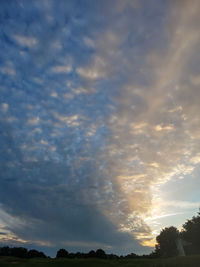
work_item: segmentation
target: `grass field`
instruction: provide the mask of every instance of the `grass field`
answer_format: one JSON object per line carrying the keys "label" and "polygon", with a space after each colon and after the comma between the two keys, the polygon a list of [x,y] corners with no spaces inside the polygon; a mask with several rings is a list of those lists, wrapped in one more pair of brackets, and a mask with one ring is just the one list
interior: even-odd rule
{"label": "grass field", "polygon": [[114,267],[170,267],[200,267],[200,256],[186,256],[188,257],[183,257],[164,259],[144,259],[122,260],[111,260],[89,259],[71,259],[73,260],[67,259],[23,259],[8,257],[0,257],[0,267],[58,267]]}

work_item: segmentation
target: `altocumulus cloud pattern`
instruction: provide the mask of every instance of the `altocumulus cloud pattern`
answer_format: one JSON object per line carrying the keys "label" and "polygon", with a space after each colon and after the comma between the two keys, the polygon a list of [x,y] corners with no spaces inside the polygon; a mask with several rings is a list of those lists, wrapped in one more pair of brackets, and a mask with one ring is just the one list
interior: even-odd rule
{"label": "altocumulus cloud pattern", "polygon": [[0,90],[1,94],[0,107],[0,243],[42,248],[46,253],[55,253],[57,248],[64,247],[70,250],[87,250],[101,247],[107,251],[118,253],[145,253],[151,251],[155,235],[169,220],[178,226],[198,207],[200,182],[198,177],[200,158],[200,104],[200,78],[199,74],[200,48],[200,5],[198,0],[181,1],[88,0],[58,1],[54,0],[32,1],[9,1],[1,0],[0,5],[0,19],[1,23],[0,36]]}

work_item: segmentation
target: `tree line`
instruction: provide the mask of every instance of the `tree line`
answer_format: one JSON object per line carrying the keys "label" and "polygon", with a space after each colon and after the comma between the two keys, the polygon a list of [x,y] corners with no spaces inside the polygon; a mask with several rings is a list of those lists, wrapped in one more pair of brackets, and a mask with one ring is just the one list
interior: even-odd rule
{"label": "tree line", "polygon": [[[134,253],[129,254],[124,256],[120,256],[113,254],[106,254],[104,250],[98,248],[96,251],[92,250],[87,253],[78,252],[74,253],[70,253],[63,248],[57,251],[56,258],[67,258],[71,259],[78,258],[90,258],[113,259],[124,259],[147,258],[170,257],[176,256],[179,254],[177,246],[177,240],[180,238],[185,245],[184,249],[186,255],[196,254],[200,254],[200,209],[197,216],[193,216],[192,219],[186,221],[183,225],[183,229],[180,231],[174,226],[164,228],[156,238],[157,243],[153,252],[148,255],[144,255],[140,256]],[[3,246],[5,247],[0,247],[0,256],[10,256],[24,258],[48,258],[43,252],[38,251],[34,249],[28,250],[23,247],[15,247],[11,248],[7,246]]]}
{"label": "tree line", "polygon": [[60,249],[57,251],[56,258],[70,258],[68,259],[77,258],[92,258],[109,259],[131,259],[135,258],[146,257],[146,255],[140,256],[134,253],[131,253],[127,255],[123,256],[122,255],[120,256],[113,254],[108,254],[102,249],[97,249],[96,251],[92,250],[87,253],[79,253],[81,252],[74,253],[70,253],[66,250],[64,249]]}
{"label": "tree line", "polygon": [[34,249],[29,250],[23,247],[13,247],[11,248],[7,246],[3,246],[5,247],[0,247],[0,256],[9,256],[23,258],[47,258],[47,256],[42,252],[38,251]]}
{"label": "tree line", "polygon": [[[111,259],[135,258],[142,257],[140,256],[139,256],[134,253],[129,254],[125,256],[120,256],[113,254],[106,254],[104,250],[102,249],[97,249],[96,251],[92,250],[87,253],[79,252],[74,253],[70,253],[66,250],[62,248],[57,251],[56,258],[80,259],[87,258]],[[22,247],[15,247],[11,248],[7,246],[3,246],[5,247],[0,247],[0,256],[6,256],[22,258],[49,258],[42,252],[38,251],[34,249],[28,250],[26,248]]]}

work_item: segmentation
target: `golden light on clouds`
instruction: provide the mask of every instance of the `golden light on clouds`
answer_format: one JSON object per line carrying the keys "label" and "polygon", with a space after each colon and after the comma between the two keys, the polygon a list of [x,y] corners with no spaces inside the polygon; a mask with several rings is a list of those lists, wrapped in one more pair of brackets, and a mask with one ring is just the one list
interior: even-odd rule
{"label": "golden light on clouds", "polygon": [[[160,54],[155,51],[147,55],[147,62],[151,67],[153,76],[155,74],[153,82],[145,88],[134,84],[129,84],[117,100],[121,107],[117,114],[110,118],[110,124],[113,134],[112,146],[108,147],[108,157],[114,158],[115,164],[110,166],[112,175],[117,174],[115,179],[120,189],[122,196],[122,209],[126,210],[124,216],[123,230],[131,232],[141,241],[143,245],[154,246],[156,240],[150,238],[152,234],[149,227],[149,235],[144,235],[150,239],[144,240],[143,233],[133,231],[133,223],[130,223],[129,216],[133,211],[141,218],[143,218],[143,223],[152,228],[152,223],[160,220],[160,219],[178,215],[180,213],[167,213],[159,207],[159,201],[162,201],[162,190],[158,187],[170,181],[177,175],[184,176],[192,173],[199,162],[198,154],[188,162],[187,153],[196,153],[191,145],[194,139],[197,145],[199,141],[198,136],[193,137],[193,125],[194,119],[192,115],[194,108],[187,105],[181,96],[181,89],[185,94],[187,90],[183,84],[185,75],[191,77],[187,73],[190,57],[193,57],[193,48],[200,42],[200,37],[195,28],[191,29],[190,25],[196,20],[198,20],[199,5],[198,1],[193,1],[192,5],[187,1],[183,1],[182,6],[176,1],[172,6],[168,18],[169,22],[166,26],[166,34],[168,34],[169,44],[164,54]],[[192,86],[197,86],[199,79],[192,78],[192,85],[189,90],[194,90]],[[136,96],[142,105],[132,102]],[[115,219],[115,223],[119,222],[122,226],[121,219]],[[185,122],[190,116],[190,124]],[[134,88],[141,93],[136,95]],[[150,212],[155,214],[149,217]],[[105,42],[103,48],[108,40],[105,38]],[[199,119],[195,122],[199,124]],[[104,53],[100,50],[101,55]]]}

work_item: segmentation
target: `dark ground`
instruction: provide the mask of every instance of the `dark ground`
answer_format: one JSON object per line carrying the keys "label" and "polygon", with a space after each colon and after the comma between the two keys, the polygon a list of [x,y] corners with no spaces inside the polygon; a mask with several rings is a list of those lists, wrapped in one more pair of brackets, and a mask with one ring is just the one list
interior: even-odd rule
{"label": "dark ground", "polygon": [[188,256],[186,257],[180,257],[164,259],[140,259],[118,260],[111,260],[89,259],[71,259],[73,260],[67,259],[23,259],[8,257],[0,257],[0,267],[58,267],[119,267],[176,267],[200,267],[200,256]]}

